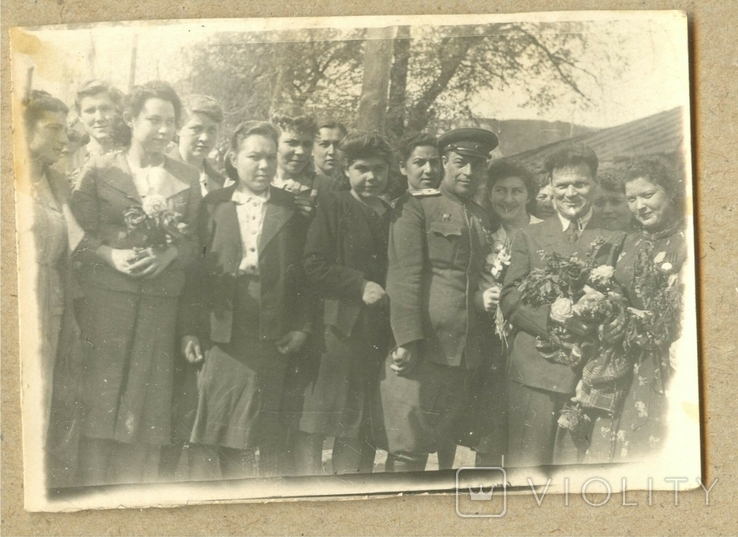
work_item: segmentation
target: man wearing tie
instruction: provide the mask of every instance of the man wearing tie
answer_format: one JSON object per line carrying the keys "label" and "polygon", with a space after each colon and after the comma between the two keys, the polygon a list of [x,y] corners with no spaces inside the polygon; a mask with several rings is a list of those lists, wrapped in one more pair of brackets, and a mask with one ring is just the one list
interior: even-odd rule
{"label": "man wearing tie", "polygon": [[[508,373],[508,401],[509,439],[507,464],[513,466],[535,466],[553,463],[557,433],[557,422],[564,404],[573,397],[582,369],[547,361],[536,349],[536,336],[546,339],[553,321],[549,316],[550,306],[535,308],[522,304],[518,287],[531,270],[544,267],[544,254],[558,253],[566,257],[575,254],[581,257],[588,256],[594,242],[600,238],[604,241],[594,254],[598,264],[614,265],[620,253],[625,233],[589,227],[596,184],[595,180],[598,164],[597,156],[591,148],[583,145],[569,145],[558,150],[547,157],[545,165],[553,193],[553,204],[557,215],[544,222],[530,226],[519,233],[513,245],[511,262],[505,277],[500,303],[504,317],[513,325]],[[594,329],[576,319],[569,319],[566,326],[573,333],[583,335]]]}

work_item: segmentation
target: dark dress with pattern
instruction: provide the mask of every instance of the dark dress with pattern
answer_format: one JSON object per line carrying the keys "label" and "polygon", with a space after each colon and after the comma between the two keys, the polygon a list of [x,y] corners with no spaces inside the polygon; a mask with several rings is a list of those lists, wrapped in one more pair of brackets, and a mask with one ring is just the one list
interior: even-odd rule
{"label": "dark dress with pattern", "polygon": [[[655,349],[634,348],[632,357],[633,369],[631,386],[622,408],[613,419],[597,419],[592,434],[592,442],[584,459],[588,462],[629,461],[642,459],[657,452],[664,441],[666,434],[668,403],[665,393],[671,374],[669,362],[669,347],[678,336],[679,328],[676,324],[672,330],[674,338]],[[628,236],[614,272],[615,280],[622,285],[631,306],[638,309],[646,309],[643,300],[636,289],[639,257],[651,259],[663,272],[677,276],[684,264],[687,256],[684,222],[680,220],[662,232],[652,233],[642,230]]]}
{"label": "dark dress with pattern", "polygon": [[371,401],[375,394],[379,371],[390,339],[389,314],[386,305],[366,306],[362,299],[365,280],[385,287],[390,210],[380,215],[353,197],[351,191],[327,192],[321,199],[309,230],[304,256],[304,267],[309,284],[321,299],[323,311],[323,333],[316,327],[317,350],[306,353],[293,382],[298,386],[294,391],[302,399],[298,405],[301,409],[292,422],[302,432],[357,439],[361,430],[369,427]]}

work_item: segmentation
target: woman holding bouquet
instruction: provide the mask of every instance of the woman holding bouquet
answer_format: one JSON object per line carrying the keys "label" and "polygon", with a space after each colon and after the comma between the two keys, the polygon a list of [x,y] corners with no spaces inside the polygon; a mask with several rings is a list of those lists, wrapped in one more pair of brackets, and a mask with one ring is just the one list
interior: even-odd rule
{"label": "woman holding bouquet", "polygon": [[614,274],[616,281],[621,284],[632,309],[626,336],[630,341],[630,352],[634,363],[632,384],[625,400],[619,424],[615,421],[611,427],[601,427],[596,423],[589,458],[593,459],[605,450],[609,451],[610,459],[630,460],[644,457],[655,452],[663,443],[666,431],[667,400],[666,395],[672,371],[669,356],[669,348],[679,336],[682,302],[682,296],[678,276],[687,256],[683,214],[683,185],[680,177],[666,160],[660,157],[644,157],[634,162],[624,172],[624,191],[629,208],[640,227],[638,231],[628,236]]}
{"label": "woman holding bouquet", "polygon": [[[504,272],[510,259],[511,246],[518,231],[543,221],[530,213],[535,204],[538,184],[533,173],[522,164],[512,160],[502,159],[493,161],[488,165],[484,204],[490,212],[491,219],[501,223],[498,229],[489,236],[493,245],[486,263],[481,285],[501,287]],[[479,439],[475,444],[477,466],[487,466],[500,465],[507,446],[507,405],[505,395],[504,364],[504,349],[499,332],[504,331],[504,321],[499,311],[497,317],[490,315],[484,339],[484,363],[475,379],[476,384],[473,388],[473,414]]]}
{"label": "woman holding bouquet", "polygon": [[[85,485],[151,480],[157,476],[160,446],[169,444],[177,302],[185,281],[184,269],[197,253],[195,234],[186,232],[194,223],[200,204],[199,173],[193,168],[165,156],[164,151],[173,138],[181,111],[180,99],[169,84],[155,81],[134,88],[126,101],[123,119],[131,131],[131,143],[125,150],[92,158],[82,171],[77,189],[72,196],[72,209],[86,235],[77,252],[82,282],[86,291],[85,312],[81,324],[88,351],[84,376],[87,412],[80,445],[80,480]],[[181,225],[164,228],[165,216]]]}

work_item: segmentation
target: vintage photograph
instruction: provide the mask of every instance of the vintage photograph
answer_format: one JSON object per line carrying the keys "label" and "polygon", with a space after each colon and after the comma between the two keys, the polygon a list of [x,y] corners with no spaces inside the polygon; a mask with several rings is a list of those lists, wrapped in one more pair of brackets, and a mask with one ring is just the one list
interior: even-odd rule
{"label": "vintage photograph", "polygon": [[12,29],[11,44],[26,509],[48,511],[415,492],[473,492],[500,486],[513,492],[561,491],[600,479],[609,490],[673,488],[667,478],[685,475],[696,488],[701,462],[687,20],[683,12],[550,12],[514,15],[152,21]]}

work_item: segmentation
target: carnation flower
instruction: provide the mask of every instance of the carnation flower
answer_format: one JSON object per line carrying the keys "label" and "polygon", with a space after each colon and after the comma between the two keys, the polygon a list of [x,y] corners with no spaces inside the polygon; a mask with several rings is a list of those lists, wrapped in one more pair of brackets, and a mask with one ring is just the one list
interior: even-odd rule
{"label": "carnation flower", "polygon": [[155,218],[164,211],[168,209],[167,201],[162,195],[153,194],[145,197],[143,201],[143,211],[150,217]]}
{"label": "carnation flower", "polygon": [[562,324],[569,318],[573,316],[573,305],[571,299],[560,297],[551,305],[550,314],[551,319]]}

